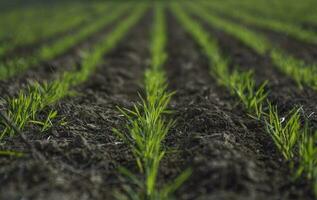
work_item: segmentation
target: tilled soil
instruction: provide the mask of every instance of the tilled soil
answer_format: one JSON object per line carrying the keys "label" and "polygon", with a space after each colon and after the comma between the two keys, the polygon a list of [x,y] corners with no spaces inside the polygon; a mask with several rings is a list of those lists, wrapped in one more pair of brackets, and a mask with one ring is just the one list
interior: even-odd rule
{"label": "tilled soil", "polygon": [[112,192],[115,187],[119,189],[117,165],[134,166],[134,159],[126,146],[121,144],[113,134],[112,128],[122,128],[125,124],[116,106],[125,107],[131,107],[137,96],[144,69],[148,64],[149,58],[149,43],[150,17],[145,17],[128,35],[115,50],[105,57],[105,62],[101,64],[99,69],[86,84],[77,88],[78,96],[64,99],[55,106],[61,116],[65,116],[67,124],[63,126],[57,126],[44,135],[33,130],[26,134],[36,150],[42,153],[42,159],[34,159],[18,138],[8,139],[6,146],[28,153],[22,158],[10,158],[0,157],[0,162],[4,167],[0,168],[1,199],[26,199],[31,200],[54,199],[76,200],[83,199],[112,199]]}

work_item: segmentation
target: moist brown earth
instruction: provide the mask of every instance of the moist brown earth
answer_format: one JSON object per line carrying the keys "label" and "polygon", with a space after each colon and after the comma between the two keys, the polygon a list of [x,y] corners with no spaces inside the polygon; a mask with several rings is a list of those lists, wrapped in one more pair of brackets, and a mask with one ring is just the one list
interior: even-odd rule
{"label": "moist brown earth", "polygon": [[171,109],[175,111],[175,117],[178,122],[169,135],[167,145],[178,152],[176,159],[174,154],[169,154],[163,165],[162,173],[168,177],[176,177],[182,170],[190,166],[194,173],[177,194],[177,199],[307,199],[313,199],[306,183],[298,183],[294,184],[290,178],[290,172],[287,165],[277,151],[271,139],[259,124],[246,115],[242,107],[236,104],[237,100],[231,97],[225,88],[219,87],[210,74],[209,63],[202,53],[192,40],[175,21],[171,16],[169,22],[169,40],[168,53],[170,59],[166,66],[170,83],[170,89],[177,92],[171,104]]}
{"label": "moist brown earth", "polygon": [[94,199],[98,200],[113,199],[112,191],[120,186],[117,168],[119,166],[134,166],[134,159],[126,146],[119,142],[112,132],[112,128],[120,128],[124,126],[125,122],[115,106],[130,107],[137,98],[137,93],[140,88],[140,82],[143,77],[143,72],[149,61],[149,43],[150,17],[145,17],[110,54],[106,56],[98,71],[90,79],[86,84],[77,88],[78,96],[66,98],[53,107],[58,110],[59,114],[65,117],[66,125],[55,127],[47,133],[43,134],[39,133],[36,128],[29,127],[25,134],[37,152],[41,152],[40,158],[32,156],[29,149],[20,141],[18,137],[6,139],[3,148],[15,149],[27,153],[22,158],[16,158],[0,157],[1,166],[0,171],[0,199],[18,199],[37,200],[48,199],[75,200]]}

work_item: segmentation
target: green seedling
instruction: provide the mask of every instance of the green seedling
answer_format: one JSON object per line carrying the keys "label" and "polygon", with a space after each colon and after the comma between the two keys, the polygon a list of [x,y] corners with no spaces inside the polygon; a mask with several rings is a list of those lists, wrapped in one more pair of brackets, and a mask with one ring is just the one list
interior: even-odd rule
{"label": "green seedling", "polygon": [[[26,91],[20,91],[17,97],[12,99],[8,98],[6,102],[7,108],[7,113],[6,113],[8,117],[16,126],[19,130],[23,130],[25,126],[29,123],[33,123],[42,124],[45,128],[49,128],[49,121],[57,115],[56,111],[51,111],[48,116],[48,122],[41,122],[37,120],[37,116],[38,112],[48,105],[54,102],[63,96],[67,95],[67,91],[68,87],[62,84],[58,84],[58,82],[53,82],[52,84],[44,83],[43,84],[35,83],[31,86],[28,87]],[[8,124],[3,131],[0,138],[2,139],[7,134],[11,136],[15,134],[15,130]]]}
{"label": "green seedling", "polygon": [[300,133],[299,139],[298,142],[298,154],[299,158],[298,163],[298,167],[296,171],[295,176],[296,179],[302,176],[304,176],[309,180],[311,181],[313,186],[313,190],[315,194],[316,197],[317,195],[317,142],[316,144],[317,138],[317,131],[313,132],[308,128],[308,124],[306,122],[305,126]]}
{"label": "green seedling", "polygon": [[266,99],[268,94],[269,93],[265,92],[265,87],[267,83],[267,81],[263,83],[256,89],[256,86],[255,81],[253,78],[253,73],[252,71],[244,72],[239,72],[235,70],[232,74],[230,74],[228,86],[231,90],[231,92],[237,96],[245,107],[248,112],[252,114],[253,112],[255,115],[255,119],[260,119],[263,113],[263,103]]}
{"label": "green seedling", "polygon": [[51,127],[53,126],[52,120],[54,120],[57,116],[58,112],[57,114],[57,111],[51,110],[47,116],[46,120],[42,122],[40,121],[30,120],[30,123],[37,124],[41,126],[42,128],[41,127],[41,132],[45,132],[46,131]]}
{"label": "green seedling", "polygon": [[277,147],[280,151],[286,160],[292,161],[294,157],[294,149],[300,137],[300,128],[301,126],[299,109],[294,109],[288,113],[286,117],[282,117],[278,114],[277,107],[270,104],[272,103],[268,103],[269,107],[269,112],[266,117],[265,121],[266,127],[267,132],[271,135]]}
{"label": "green seedling", "polygon": [[20,152],[9,150],[1,150],[0,152],[0,156],[9,156],[18,157],[22,157],[24,154]]}
{"label": "green seedling", "polygon": [[298,141],[299,151],[299,166],[297,172],[297,177],[305,173],[308,179],[310,179],[310,180],[314,178],[314,174],[317,167],[317,147],[316,143],[317,139],[317,130],[314,134],[309,131],[307,124],[301,133]]}

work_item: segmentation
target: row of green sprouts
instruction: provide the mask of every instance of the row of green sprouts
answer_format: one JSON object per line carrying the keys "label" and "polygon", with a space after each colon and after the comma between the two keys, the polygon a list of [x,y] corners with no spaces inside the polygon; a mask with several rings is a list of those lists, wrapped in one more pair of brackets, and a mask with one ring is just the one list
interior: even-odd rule
{"label": "row of green sprouts", "polygon": [[[103,16],[92,23],[85,25],[78,30],[73,34],[69,34],[59,38],[51,43],[41,45],[41,46],[29,55],[25,56],[18,56],[2,62],[0,62],[0,80],[7,79],[18,74],[23,72],[30,68],[38,65],[42,62],[51,60],[61,55],[69,50],[76,45],[81,43],[103,28],[116,20],[124,14],[127,9],[128,9],[129,5],[124,5],[120,7],[118,6],[112,6],[112,13],[109,17]],[[109,11],[111,7],[107,6],[107,7],[102,9],[103,12]]]}
{"label": "row of green sprouts", "polygon": [[228,64],[230,61],[222,56],[217,43],[199,23],[191,18],[181,7],[176,4],[171,8],[182,25],[192,36],[202,48],[206,56],[210,59],[211,65],[211,73],[221,85],[225,86],[229,90],[231,94],[239,98],[241,102],[250,116],[258,120],[264,125],[267,132],[273,139],[277,148],[286,160],[290,162],[290,166],[294,171],[294,176],[297,178],[305,176],[313,185],[315,194],[317,195],[317,147],[316,142],[317,132],[310,129],[307,122],[303,122],[301,114],[301,108],[294,108],[283,118],[279,113],[277,108],[267,99],[268,93],[266,90],[267,81],[257,86],[253,76],[253,71],[248,71],[230,70]]}
{"label": "row of green sprouts", "polygon": [[133,186],[124,186],[124,195],[117,193],[116,196],[119,199],[129,199],[160,200],[171,199],[174,192],[190,175],[190,171],[186,170],[174,180],[172,182],[161,187],[157,185],[157,180],[159,171],[160,163],[166,153],[163,147],[163,142],[171,127],[174,125],[175,121],[165,116],[173,111],[168,110],[168,105],[174,92],[167,91],[167,81],[163,66],[167,57],[165,52],[166,40],[166,28],[164,14],[164,8],[161,4],[155,6],[155,12],[151,48],[151,64],[150,68],[146,70],[144,79],[145,97],[140,96],[140,102],[134,105],[133,109],[119,109],[124,115],[128,121],[126,128],[127,132],[115,129],[114,131],[131,149],[136,160],[136,162],[141,178],[123,167],[122,166],[121,171],[133,184]]}
{"label": "row of green sprouts", "polygon": [[109,7],[110,3],[104,4],[98,3],[94,3],[87,5],[81,3],[71,4],[64,3],[66,4],[39,6],[35,6],[24,8],[15,9],[10,11],[1,12],[0,17],[0,26],[6,28],[0,30],[0,40],[2,41],[0,45],[0,57],[1,57],[18,47],[35,44],[44,41],[56,38],[62,35],[77,29],[82,26],[93,21],[93,18],[106,11],[105,8]]}

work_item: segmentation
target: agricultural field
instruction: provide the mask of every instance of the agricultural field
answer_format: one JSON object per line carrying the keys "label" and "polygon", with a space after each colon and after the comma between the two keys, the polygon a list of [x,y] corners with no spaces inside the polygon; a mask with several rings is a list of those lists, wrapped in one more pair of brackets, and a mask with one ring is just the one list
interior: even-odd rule
{"label": "agricultural field", "polygon": [[34,0],[26,1],[15,0],[0,2],[0,194],[0,200],[215,200],[317,200],[317,0],[259,0],[139,1],[135,0],[109,1],[105,0],[85,1],[46,1]]}

